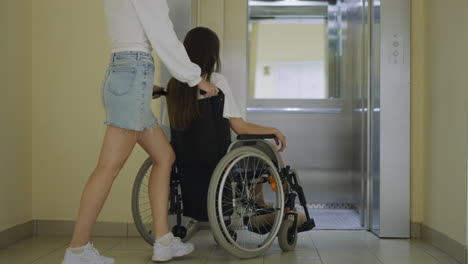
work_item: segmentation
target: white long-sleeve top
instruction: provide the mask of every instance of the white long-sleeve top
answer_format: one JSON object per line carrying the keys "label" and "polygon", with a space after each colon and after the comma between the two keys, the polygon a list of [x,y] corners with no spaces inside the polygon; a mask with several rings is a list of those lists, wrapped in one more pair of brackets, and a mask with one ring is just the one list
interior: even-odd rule
{"label": "white long-sleeve top", "polygon": [[105,0],[105,9],[109,36],[110,38],[112,52],[131,51],[140,51],[149,53],[154,49],[173,77],[182,82],[186,83],[192,87],[197,85],[202,80],[200,76],[201,72],[199,66],[191,62],[183,45],[178,39],[174,31],[172,22],[169,17],[169,9],[166,0]]}

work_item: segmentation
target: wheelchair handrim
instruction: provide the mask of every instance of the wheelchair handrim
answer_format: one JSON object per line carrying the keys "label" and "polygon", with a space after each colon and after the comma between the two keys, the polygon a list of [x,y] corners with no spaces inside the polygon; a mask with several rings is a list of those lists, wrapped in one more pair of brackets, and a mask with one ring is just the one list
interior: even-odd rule
{"label": "wheelchair handrim", "polygon": [[[219,190],[217,196],[217,201],[218,221],[221,226],[221,230],[225,235],[229,242],[235,247],[240,250],[248,252],[256,252],[264,250],[270,246],[271,242],[276,236],[278,232],[280,227],[281,221],[277,221],[277,218],[282,218],[284,211],[284,207],[282,206],[276,212],[275,220],[272,228],[268,236],[264,241],[268,241],[268,243],[264,243],[259,247],[254,249],[250,249],[239,246],[237,242],[229,235],[229,231],[224,221],[222,208],[223,192],[222,190]],[[240,153],[234,160],[230,162],[228,166],[224,171],[222,176],[221,181],[217,188],[223,188],[227,178],[232,169],[237,163],[239,161],[247,157],[254,157],[259,159],[266,163],[269,167],[269,171],[274,177],[277,182],[281,182],[279,175],[275,168],[274,164],[269,160],[256,153]],[[283,205],[284,203],[283,189],[281,184],[278,184],[277,189],[278,194],[276,197],[277,206],[278,205]]]}

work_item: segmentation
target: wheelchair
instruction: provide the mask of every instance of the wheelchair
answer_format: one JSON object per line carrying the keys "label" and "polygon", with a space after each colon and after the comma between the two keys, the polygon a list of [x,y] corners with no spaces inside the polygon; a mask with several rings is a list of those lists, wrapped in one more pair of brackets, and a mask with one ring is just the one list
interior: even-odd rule
{"label": "wheelchair", "polygon": [[[207,218],[214,238],[217,244],[234,256],[241,259],[253,258],[262,255],[272,244],[277,236],[280,248],[284,251],[291,251],[295,248],[299,232],[309,231],[315,227],[315,221],[310,217],[307,207],[307,202],[297,172],[288,166],[281,168],[278,153],[266,139],[274,139],[275,135],[239,135],[235,141],[224,143],[222,155],[215,158],[215,167],[210,176],[206,199]],[[185,158],[182,152],[186,144],[178,144],[177,140],[180,136],[171,129],[171,142],[176,154],[176,161],[171,172],[169,206],[169,216],[175,220],[172,229],[173,234],[185,241],[191,238],[193,234],[187,231],[187,222],[183,220],[184,210],[183,201],[184,191],[181,187],[184,180],[184,162],[180,161]],[[148,182],[152,164],[152,160],[148,158],[139,169],[133,186],[132,197],[132,213],[137,230],[146,242],[153,246],[154,240],[152,218],[148,192]],[[222,113],[219,119],[205,112],[222,112],[224,100],[224,96],[222,92],[214,98],[199,100],[208,107],[201,107],[202,116],[222,122]],[[299,226],[296,205],[297,198],[307,218],[306,222]],[[222,132],[231,134],[229,129]],[[204,188],[201,192],[207,192]]]}

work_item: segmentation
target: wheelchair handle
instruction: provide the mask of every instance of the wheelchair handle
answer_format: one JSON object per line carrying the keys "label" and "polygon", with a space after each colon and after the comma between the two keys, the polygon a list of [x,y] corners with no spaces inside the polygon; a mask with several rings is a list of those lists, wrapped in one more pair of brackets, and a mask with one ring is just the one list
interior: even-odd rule
{"label": "wheelchair handle", "polygon": [[[158,95],[162,96],[166,96],[167,94],[167,92],[163,90],[159,90],[161,91],[153,91],[152,95],[154,96]],[[206,93],[206,91],[202,90],[200,90],[200,95],[205,95]]]}
{"label": "wheelchair handle", "polygon": [[161,91],[153,91],[152,95],[155,96],[155,95],[166,96],[167,94],[167,92],[163,90],[159,90]]}

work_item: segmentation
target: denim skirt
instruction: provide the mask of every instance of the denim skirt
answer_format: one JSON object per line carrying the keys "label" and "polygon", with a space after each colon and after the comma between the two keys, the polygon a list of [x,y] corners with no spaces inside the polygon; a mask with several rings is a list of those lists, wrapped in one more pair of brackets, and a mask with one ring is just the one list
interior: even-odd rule
{"label": "denim skirt", "polygon": [[152,95],[155,68],[153,59],[150,53],[135,51],[129,51],[127,52],[118,52],[112,54],[102,85],[102,102],[106,115],[105,125],[138,131],[142,131],[146,129],[155,127],[157,124],[157,120],[151,109]]}

